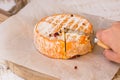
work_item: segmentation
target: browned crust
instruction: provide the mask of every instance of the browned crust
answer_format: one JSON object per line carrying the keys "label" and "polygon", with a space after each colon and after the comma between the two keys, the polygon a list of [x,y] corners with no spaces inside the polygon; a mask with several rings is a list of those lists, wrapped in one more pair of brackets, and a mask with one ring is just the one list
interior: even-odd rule
{"label": "browned crust", "polygon": [[[82,55],[86,54],[91,51],[92,47],[90,43],[90,40],[87,41],[86,44],[81,44],[80,41],[75,41],[67,42],[66,45],[66,49],[67,49],[65,52],[65,44],[64,44],[65,42],[61,40],[50,40],[50,39],[45,37],[38,32],[37,29],[38,25],[40,22],[44,22],[47,17],[43,18],[36,24],[36,25],[34,29],[34,43],[39,52],[40,52],[45,55],[52,58],[64,59],[68,59],[76,55]],[[86,33],[89,34],[93,33],[92,32],[92,25],[90,24],[88,28],[90,28],[84,32]],[[56,14],[54,15],[51,16],[64,15],[71,15],[69,14]],[[74,16],[80,17],[85,19],[85,18],[78,15],[76,15]],[[70,48],[68,47],[71,46]],[[50,46],[51,45],[53,46]]]}
{"label": "browned crust", "polygon": [[61,59],[67,58],[63,55],[65,54],[64,45],[64,41],[60,40],[55,41],[57,40],[50,40],[47,38],[46,38],[38,33],[37,33],[35,29],[34,34],[34,43],[37,49],[44,54],[50,57],[55,58],[63,58]]}

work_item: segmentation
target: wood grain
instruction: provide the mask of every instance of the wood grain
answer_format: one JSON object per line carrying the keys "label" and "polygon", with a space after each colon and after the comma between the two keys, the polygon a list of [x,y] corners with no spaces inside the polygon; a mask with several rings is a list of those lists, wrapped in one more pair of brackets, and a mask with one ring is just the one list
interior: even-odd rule
{"label": "wood grain", "polygon": [[14,63],[8,61],[7,63],[9,67],[12,71],[13,72],[19,76],[25,79],[26,80],[60,80],[56,78],[42,73],[34,71],[25,67],[18,65]]}
{"label": "wood grain", "polygon": [[1,23],[9,17],[0,13],[0,23]]}

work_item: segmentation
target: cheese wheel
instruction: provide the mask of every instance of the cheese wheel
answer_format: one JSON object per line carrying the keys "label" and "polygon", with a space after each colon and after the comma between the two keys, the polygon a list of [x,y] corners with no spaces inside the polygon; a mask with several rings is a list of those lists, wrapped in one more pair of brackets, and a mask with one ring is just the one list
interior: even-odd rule
{"label": "cheese wheel", "polygon": [[91,51],[92,50],[92,46],[90,42],[90,34],[94,33],[93,32],[92,26],[90,22],[86,19],[83,17],[78,15],[68,14],[56,14],[58,15],[54,15],[43,18],[37,23],[34,29],[34,41],[35,45],[39,52],[49,57],[53,58],[64,59],[68,59],[73,57],[77,55],[83,55]]}

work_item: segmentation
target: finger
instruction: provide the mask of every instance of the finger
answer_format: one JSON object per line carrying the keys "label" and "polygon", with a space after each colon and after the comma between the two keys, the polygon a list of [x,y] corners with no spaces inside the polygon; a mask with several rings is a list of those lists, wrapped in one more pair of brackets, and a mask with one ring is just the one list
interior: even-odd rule
{"label": "finger", "polygon": [[115,62],[120,63],[120,56],[116,53],[110,50],[105,50],[103,53],[108,60]]}
{"label": "finger", "polygon": [[111,33],[110,29],[105,29],[107,30],[102,30],[97,32],[96,36],[101,42],[102,40],[102,43],[110,47],[111,46],[110,37],[110,31]]}
{"label": "finger", "polygon": [[101,30],[96,33],[96,37],[100,40],[101,40],[103,30]]}
{"label": "finger", "polygon": [[107,37],[103,37],[107,34],[104,35],[105,30],[101,30],[96,33],[96,37],[99,39],[102,44],[106,45],[106,40],[105,42],[106,38]]}
{"label": "finger", "polygon": [[117,21],[113,23],[112,26],[120,25],[120,21]]}

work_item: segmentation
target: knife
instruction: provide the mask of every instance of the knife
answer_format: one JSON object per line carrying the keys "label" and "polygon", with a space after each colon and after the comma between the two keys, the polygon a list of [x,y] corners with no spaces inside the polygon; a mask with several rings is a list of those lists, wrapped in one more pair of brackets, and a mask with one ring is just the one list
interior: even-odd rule
{"label": "knife", "polygon": [[[100,40],[96,37],[94,31],[92,32],[94,33],[88,34],[82,31],[77,31],[76,29],[75,33],[77,33],[81,35],[87,35],[85,36],[89,35],[90,37],[89,36],[90,40],[90,41],[93,47],[94,47],[95,43],[96,44],[101,47],[105,49],[112,49],[110,47]],[[66,32],[72,32],[70,31],[74,32],[74,30],[70,30]]]}
{"label": "knife", "polygon": [[112,49],[110,47],[103,42],[97,38],[96,37],[94,32],[91,34],[90,35],[91,44],[94,46],[96,44],[101,47],[105,49]]}

